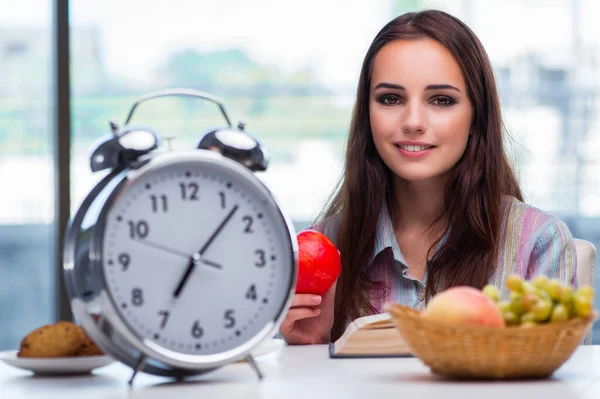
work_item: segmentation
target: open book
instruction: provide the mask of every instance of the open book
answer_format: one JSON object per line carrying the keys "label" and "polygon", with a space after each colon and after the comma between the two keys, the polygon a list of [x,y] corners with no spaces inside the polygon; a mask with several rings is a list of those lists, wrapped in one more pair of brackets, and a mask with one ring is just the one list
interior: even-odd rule
{"label": "open book", "polygon": [[329,343],[329,354],[331,358],[352,357],[400,357],[411,356],[410,352],[388,313],[380,314],[362,317],[357,319],[350,323],[341,337],[337,341]]}

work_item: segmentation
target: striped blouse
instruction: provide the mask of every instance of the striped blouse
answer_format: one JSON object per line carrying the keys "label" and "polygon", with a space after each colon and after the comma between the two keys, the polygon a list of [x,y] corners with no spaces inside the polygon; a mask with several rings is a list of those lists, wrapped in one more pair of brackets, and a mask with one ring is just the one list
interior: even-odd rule
{"label": "striped blouse", "polygon": [[[508,292],[504,285],[506,277],[515,273],[528,280],[539,274],[558,279],[563,283],[570,283],[573,287],[577,288],[576,271],[576,255],[574,239],[566,224],[557,218],[532,206],[526,204],[513,197],[505,196],[502,202],[502,222],[499,237],[499,249],[496,269],[489,282],[499,287],[503,298],[508,298]],[[424,308],[425,290],[427,271],[422,282],[409,274],[408,267],[397,242],[394,229],[387,209],[384,205],[377,224],[375,245],[372,259],[368,272],[374,281],[383,282],[385,289],[372,292],[370,296],[372,304],[380,313],[385,302],[399,303],[420,310]],[[334,223],[324,223],[312,227],[321,231],[336,244]]]}

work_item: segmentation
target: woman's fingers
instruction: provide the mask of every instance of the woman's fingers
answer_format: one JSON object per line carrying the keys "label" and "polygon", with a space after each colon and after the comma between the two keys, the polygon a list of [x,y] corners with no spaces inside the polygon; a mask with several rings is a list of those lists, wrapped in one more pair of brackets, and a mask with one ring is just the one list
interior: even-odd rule
{"label": "woman's fingers", "polygon": [[288,326],[296,322],[296,321],[317,316],[322,312],[319,308],[294,308],[289,310],[285,319],[281,326]]}
{"label": "woman's fingers", "polygon": [[291,304],[291,308],[298,307],[313,307],[318,305],[322,302],[322,297],[318,295],[310,294],[294,294]]}

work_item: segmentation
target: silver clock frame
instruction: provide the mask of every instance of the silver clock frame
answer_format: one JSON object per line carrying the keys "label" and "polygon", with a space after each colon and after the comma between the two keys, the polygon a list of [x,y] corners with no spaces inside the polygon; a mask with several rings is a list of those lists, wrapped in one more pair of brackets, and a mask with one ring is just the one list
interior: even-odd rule
{"label": "silver clock frame", "polygon": [[[81,323],[92,339],[102,350],[135,370],[130,383],[140,369],[150,374],[180,378],[204,373],[246,357],[261,378],[262,377],[249,352],[262,341],[276,333],[290,306],[297,278],[297,243],[292,225],[269,190],[247,167],[216,152],[208,150],[195,150],[187,152],[156,153],[136,168],[128,167],[122,170],[113,170],[98,183],[86,197],[69,223],[65,239],[63,272],[67,291],[75,318]],[[227,169],[246,181],[263,194],[269,212],[276,214],[282,228],[289,235],[284,241],[290,244],[286,262],[290,262],[291,274],[287,289],[289,293],[273,320],[269,321],[254,337],[237,347],[221,353],[208,355],[190,355],[169,350],[137,335],[120,316],[107,284],[103,269],[102,248],[107,215],[119,195],[143,176],[162,166],[183,161],[203,163]]]}

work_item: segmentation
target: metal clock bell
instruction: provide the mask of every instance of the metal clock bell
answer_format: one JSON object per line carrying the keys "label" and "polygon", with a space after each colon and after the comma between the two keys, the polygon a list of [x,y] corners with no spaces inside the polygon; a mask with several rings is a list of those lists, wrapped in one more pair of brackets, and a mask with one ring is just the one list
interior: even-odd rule
{"label": "metal clock bell", "polygon": [[[297,245],[293,227],[269,191],[252,172],[266,170],[269,156],[259,142],[243,131],[243,124],[233,128],[222,104],[212,96],[196,90],[177,89],[157,92],[141,97],[134,103],[122,129],[112,122],[112,134],[92,151],[90,162],[92,171],[111,170],[89,193],[70,220],[66,234],[64,253],[64,277],[74,316],[103,351],[133,369],[130,385],[138,371],[179,378],[203,373],[244,358],[262,376],[250,353],[260,342],[276,333],[290,305],[297,277]],[[129,125],[134,109],[143,102],[164,96],[189,96],[217,103],[228,127],[211,130],[200,139],[197,149],[186,151],[160,151],[158,134],[148,127]]]}

